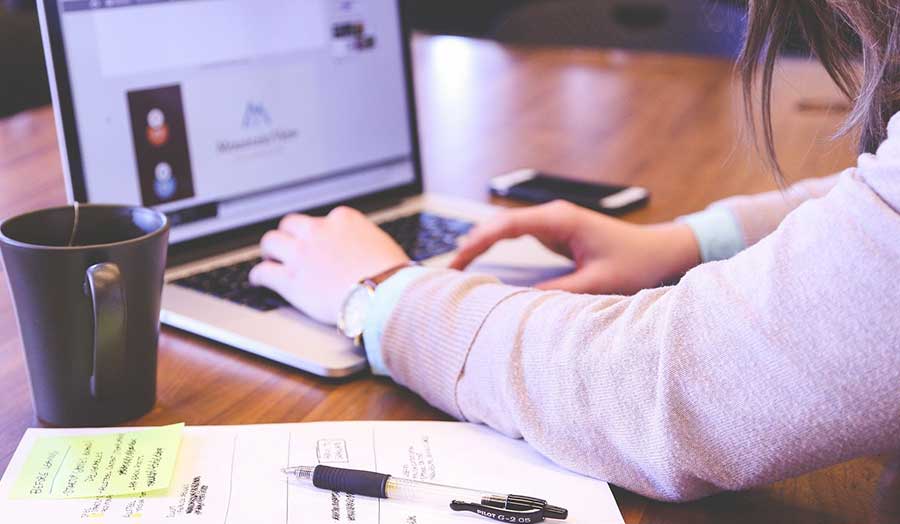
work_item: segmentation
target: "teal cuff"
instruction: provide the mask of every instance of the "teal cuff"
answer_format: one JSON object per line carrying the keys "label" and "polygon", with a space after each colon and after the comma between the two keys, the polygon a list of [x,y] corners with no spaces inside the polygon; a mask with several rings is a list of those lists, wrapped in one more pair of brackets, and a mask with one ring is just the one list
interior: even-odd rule
{"label": "teal cuff", "polygon": [[387,376],[389,373],[384,362],[381,341],[388,322],[395,307],[405,290],[414,280],[433,269],[422,267],[409,267],[398,272],[382,283],[376,289],[373,305],[364,326],[363,337],[367,357],[373,374]]}
{"label": "teal cuff", "polygon": [[677,219],[678,222],[688,225],[692,230],[699,244],[702,262],[708,262],[729,259],[746,248],[746,246],[740,226],[733,213],[727,207],[713,207],[700,212],[684,216]]}

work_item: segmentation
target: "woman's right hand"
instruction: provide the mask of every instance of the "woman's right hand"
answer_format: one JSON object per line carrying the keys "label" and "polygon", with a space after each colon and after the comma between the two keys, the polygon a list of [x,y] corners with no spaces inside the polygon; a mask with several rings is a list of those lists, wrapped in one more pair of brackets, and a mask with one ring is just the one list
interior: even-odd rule
{"label": "woman's right hand", "polygon": [[699,247],[691,229],[686,225],[673,222],[647,226],[630,224],[564,201],[556,201],[543,205],[501,212],[490,221],[476,227],[461,242],[457,256],[451,264],[451,268],[462,269],[500,240],[528,235],[534,236],[548,248],[575,261],[576,269],[573,273],[541,283],[539,289],[558,289],[578,293],[630,295],[642,289],[654,287],[677,278],[700,263]]}

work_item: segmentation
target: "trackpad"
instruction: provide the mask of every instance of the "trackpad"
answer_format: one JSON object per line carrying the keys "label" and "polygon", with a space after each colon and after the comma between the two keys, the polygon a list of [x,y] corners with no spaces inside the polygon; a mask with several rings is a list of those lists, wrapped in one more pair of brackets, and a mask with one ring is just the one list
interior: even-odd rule
{"label": "trackpad", "polygon": [[574,263],[569,259],[550,251],[537,240],[529,235],[517,239],[500,241],[487,252],[476,260],[466,271],[488,274],[496,276],[505,283],[518,286],[532,286],[541,282],[571,273],[574,269]]}
{"label": "trackpad", "polygon": [[507,265],[481,264],[475,262],[467,271],[495,276],[500,279],[503,283],[516,286],[532,287],[542,282],[565,275],[572,272],[573,268],[526,268]]}

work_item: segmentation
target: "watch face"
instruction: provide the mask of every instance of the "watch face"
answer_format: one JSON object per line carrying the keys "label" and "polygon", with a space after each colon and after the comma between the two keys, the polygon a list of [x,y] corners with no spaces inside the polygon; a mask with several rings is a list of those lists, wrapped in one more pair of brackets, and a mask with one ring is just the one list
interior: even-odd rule
{"label": "watch face", "polygon": [[347,298],[344,303],[339,321],[339,328],[344,335],[350,338],[356,338],[362,334],[368,314],[373,298],[373,290],[364,285],[360,284],[355,286]]}

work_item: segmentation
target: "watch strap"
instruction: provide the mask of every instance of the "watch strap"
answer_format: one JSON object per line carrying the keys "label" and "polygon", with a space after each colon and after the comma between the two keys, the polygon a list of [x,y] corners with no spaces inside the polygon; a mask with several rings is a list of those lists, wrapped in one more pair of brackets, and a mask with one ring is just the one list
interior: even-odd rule
{"label": "watch strap", "polygon": [[379,285],[401,270],[411,267],[421,265],[416,262],[410,261],[390,268],[374,276],[362,280],[360,283],[365,285],[374,290]]}
{"label": "watch strap", "polygon": [[[405,263],[394,266],[377,274],[377,275],[363,279],[359,283],[359,284],[369,288],[373,293],[379,285],[401,270],[413,267],[419,266],[420,264],[416,262],[410,261]],[[353,339],[354,345],[361,348],[365,347],[363,335],[361,334]]]}

